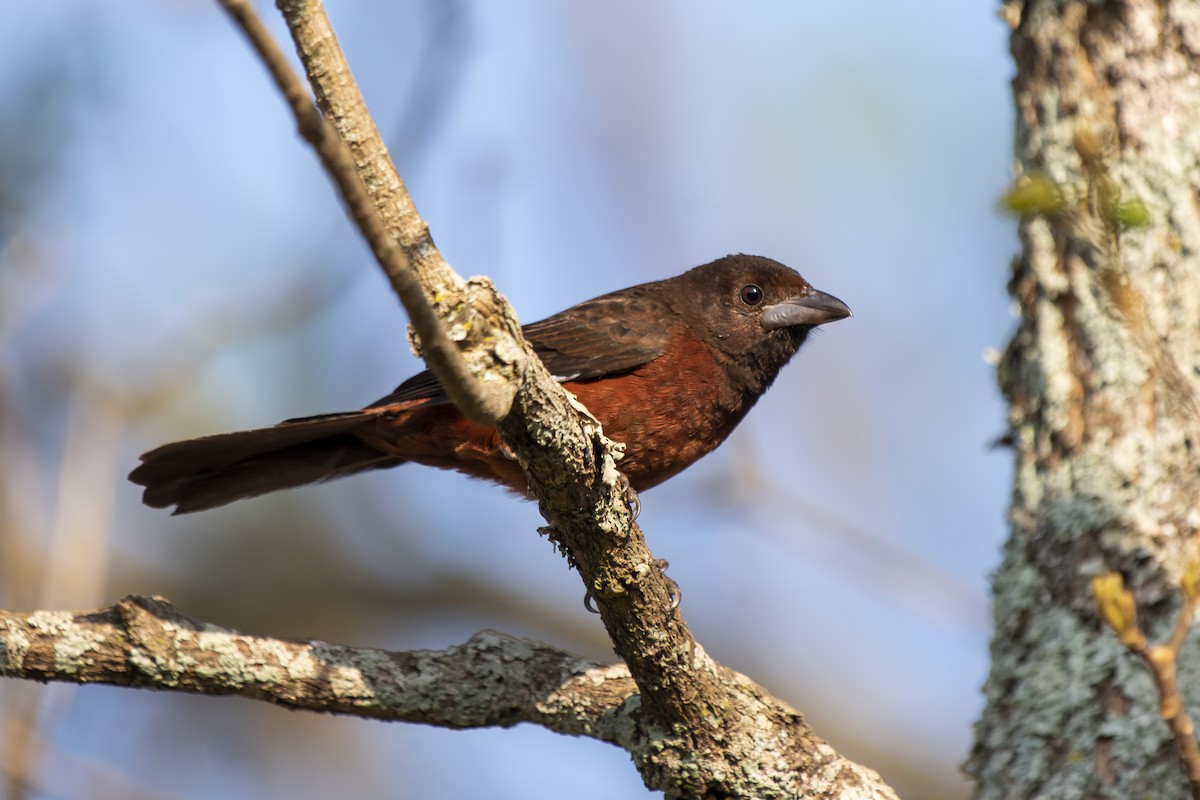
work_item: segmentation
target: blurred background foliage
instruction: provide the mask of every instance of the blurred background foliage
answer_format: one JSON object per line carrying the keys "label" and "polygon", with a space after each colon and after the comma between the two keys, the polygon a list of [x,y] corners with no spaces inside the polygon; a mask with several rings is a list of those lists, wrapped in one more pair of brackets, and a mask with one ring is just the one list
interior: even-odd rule
{"label": "blurred background foliage", "polygon": [[[657,555],[670,559],[691,628],[712,654],[794,704],[841,750],[877,768],[910,799],[966,796],[956,765],[966,753],[987,659],[986,577],[1003,534],[1010,461],[988,447],[1003,430],[1003,409],[986,359],[1011,329],[1003,283],[1016,238],[994,203],[1008,181],[1011,130],[1006,33],[990,4],[933,1],[580,3],[407,0],[393,3],[330,3],[334,25],[400,170],[444,253],[462,274],[489,274],[529,322],[606,290],[671,275],[729,252],[762,253],[790,263],[857,313],[816,337],[722,450],[644,498],[643,523]],[[15,609],[100,607],[127,593],[163,594],[192,615],[250,632],[400,649],[447,647],[485,626],[544,640],[603,660],[613,657],[598,619],[582,610],[583,586],[536,534],[536,506],[456,475],[409,467],[176,519],[144,507],[124,475],[153,444],[367,403],[421,367],[405,345],[405,319],[261,69],[214,3],[193,0],[65,1],[0,5],[0,427],[0,604]],[[532,729],[461,732],[297,714],[249,701],[0,681],[0,798],[369,797],[607,798],[647,796],[625,755],[612,747]]]}

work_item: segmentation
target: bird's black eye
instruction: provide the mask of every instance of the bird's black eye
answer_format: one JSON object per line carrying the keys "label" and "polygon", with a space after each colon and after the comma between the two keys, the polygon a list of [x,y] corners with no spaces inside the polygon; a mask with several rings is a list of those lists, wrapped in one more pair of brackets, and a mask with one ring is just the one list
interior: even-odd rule
{"label": "bird's black eye", "polygon": [[759,304],[764,299],[764,291],[757,285],[753,284],[749,284],[741,288],[739,296],[742,301],[746,304],[752,306]]}

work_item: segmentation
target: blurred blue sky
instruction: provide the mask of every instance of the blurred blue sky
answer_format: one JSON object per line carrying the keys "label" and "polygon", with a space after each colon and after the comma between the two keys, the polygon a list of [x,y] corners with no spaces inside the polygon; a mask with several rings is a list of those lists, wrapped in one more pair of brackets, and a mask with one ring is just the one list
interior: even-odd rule
{"label": "blurred blue sky", "polygon": [[[1003,346],[1011,325],[1004,288],[1016,236],[994,206],[1009,177],[1012,129],[1006,32],[990,3],[853,1],[847,2],[418,2],[330,4],[329,13],[396,162],[443,252],[462,274],[489,274],[527,322],[617,287],[667,276],[733,251],[771,255],[850,304],[856,315],[815,337],[723,449],[643,499],[642,521],[656,555],[670,559],[691,628],[714,657],[749,674],[803,711],[821,734],[915,792],[963,793],[955,765],[965,757],[987,662],[987,573],[997,561],[1010,479],[1010,458],[988,446],[1004,429],[1004,409],[983,353]],[[404,317],[257,61],[214,4],[189,0],[64,1],[0,6],[0,133],[7,189],[0,231],[0,376],[29,443],[20,456],[22,517],[52,527],[73,501],[63,499],[64,449],[88,418],[78,404],[122,398],[109,461],[88,474],[111,495],[97,605],[131,592],[178,591],[166,578],[193,586],[185,610],[235,628],[250,625],[255,569],[288,571],[289,523],[315,524],[359,585],[398,591],[459,573],[599,631],[581,607],[582,585],[536,534],[536,506],[456,475],[409,467],[178,519],[144,508],[124,476],[140,452],[162,441],[365,405],[421,367],[406,348]],[[289,714],[237,701],[54,687],[39,690],[38,730],[63,756],[40,765],[46,796],[90,796],[79,763],[98,765],[152,797],[329,797],[353,774],[361,797],[634,797],[646,794],[624,753],[530,729],[462,733]],[[257,632],[333,638],[345,627],[357,644],[403,649],[447,646],[486,626],[549,639],[543,629],[507,616],[433,606],[358,628],[331,614]],[[244,573],[219,558],[244,530],[260,531],[274,549]],[[222,618],[207,603],[236,587],[247,599]],[[43,592],[38,600],[68,606],[76,597]],[[282,719],[292,738],[268,748]],[[273,8],[261,9],[283,40]]]}

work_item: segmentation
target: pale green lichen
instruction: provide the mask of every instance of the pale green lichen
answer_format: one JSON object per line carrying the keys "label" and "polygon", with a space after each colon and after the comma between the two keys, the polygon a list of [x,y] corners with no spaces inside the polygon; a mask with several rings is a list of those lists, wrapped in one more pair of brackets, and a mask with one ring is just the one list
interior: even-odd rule
{"label": "pale green lichen", "polygon": [[[628,666],[620,662],[605,666],[588,668],[579,675],[580,678],[586,680],[597,687],[608,681],[627,679],[630,677]],[[571,666],[572,670],[577,672],[587,666],[588,662],[581,660]],[[640,703],[640,695],[630,699],[637,699]]]}
{"label": "pale green lichen", "polygon": [[307,648],[298,652],[286,652],[280,655],[280,661],[290,681],[312,681],[320,675],[320,665]]}
{"label": "pale green lichen", "polygon": [[31,640],[24,632],[20,623],[11,620],[0,632],[0,674],[5,672],[18,670],[22,667],[25,658],[31,646]]}
{"label": "pale green lichen", "polygon": [[165,687],[178,685],[178,669],[171,670],[165,669],[163,664],[148,651],[139,647],[131,647],[127,654],[127,658],[130,665],[136,672],[147,677],[151,682]]}
{"label": "pale green lichen", "polygon": [[331,691],[339,698],[356,700],[371,699],[374,695],[364,678],[362,671],[352,666],[344,665],[338,665],[331,669],[329,679]]}
{"label": "pale green lichen", "polygon": [[74,616],[71,612],[61,611],[35,611],[26,618],[27,627],[43,630],[53,635],[60,635],[74,624]]}
{"label": "pale green lichen", "polygon": [[505,336],[497,339],[493,347],[493,351],[497,360],[505,364],[512,364],[517,362],[521,357],[523,350],[519,347],[514,339]]}
{"label": "pale green lichen", "polygon": [[86,654],[97,650],[104,643],[105,638],[100,632],[80,625],[71,624],[64,627],[57,635],[54,647],[54,662],[55,670],[64,674],[73,674],[81,670],[86,661]]}
{"label": "pale green lichen", "polygon": [[29,615],[26,620],[26,626],[31,629],[42,631],[54,638],[54,669],[65,674],[73,674],[78,672],[82,666],[81,661],[87,652],[95,650],[104,640],[103,636],[85,627],[76,624],[72,613],[61,611],[38,611]]}
{"label": "pale green lichen", "polygon": [[226,683],[241,685],[248,684],[277,685],[284,682],[289,672],[284,663],[290,658],[291,647],[286,643],[263,640],[253,640],[222,630],[203,631],[196,635],[192,644],[182,637],[177,638],[177,644],[182,647],[188,644],[197,652],[212,654],[216,659],[186,657],[186,666],[197,675],[207,678],[217,678]]}

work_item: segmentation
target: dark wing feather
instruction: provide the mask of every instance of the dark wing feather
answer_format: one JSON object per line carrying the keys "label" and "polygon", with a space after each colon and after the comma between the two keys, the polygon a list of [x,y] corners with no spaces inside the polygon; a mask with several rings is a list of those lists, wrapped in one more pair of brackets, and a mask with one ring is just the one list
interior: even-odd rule
{"label": "dark wing feather", "polygon": [[[666,348],[669,334],[668,307],[660,298],[660,284],[652,283],[626,289],[587,301],[543,320],[523,326],[522,332],[553,376],[560,382],[591,379],[630,371],[662,355]],[[433,404],[449,402],[436,378],[427,370],[410,377],[391,394],[372,404],[371,408],[426,398]]]}
{"label": "dark wing feather", "polygon": [[523,333],[552,374],[560,381],[585,380],[627,372],[645,364],[664,353],[669,337],[668,309],[657,293],[658,284],[647,284],[617,292],[588,301],[544,320],[523,327]]}

